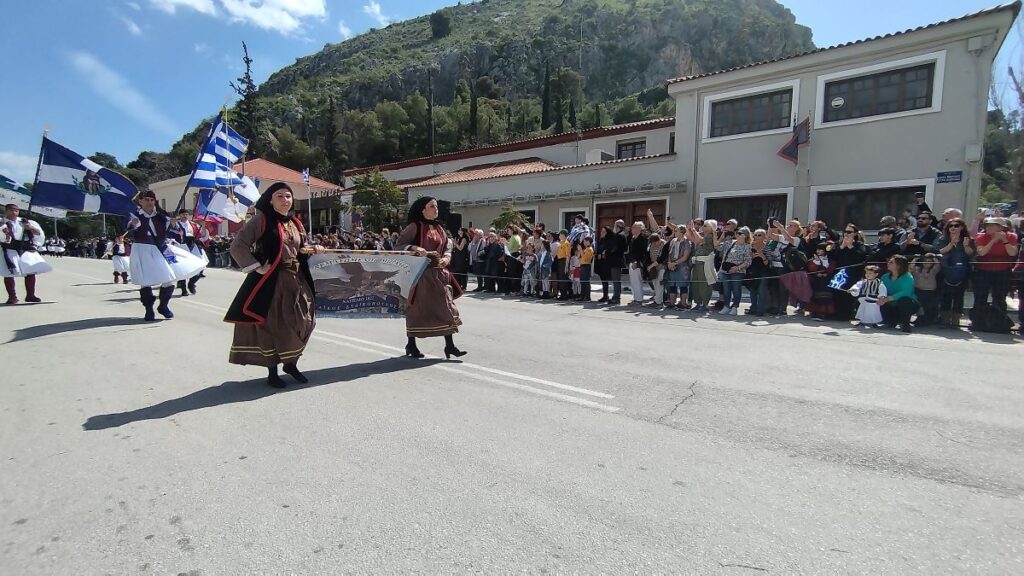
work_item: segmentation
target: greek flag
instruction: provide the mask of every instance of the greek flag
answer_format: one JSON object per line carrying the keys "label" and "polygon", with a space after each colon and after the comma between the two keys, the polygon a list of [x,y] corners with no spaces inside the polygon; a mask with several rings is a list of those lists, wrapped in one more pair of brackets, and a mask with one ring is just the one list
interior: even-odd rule
{"label": "greek flag", "polygon": [[308,186],[310,183],[309,168],[305,168],[301,171],[304,183]]}
{"label": "greek flag", "polygon": [[195,170],[188,187],[207,188],[228,187],[242,184],[242,179],[233,169],[234,164],[243,157],[248,145],[248,140],[242,137],[223,121],[222,115],[218,115],[214,122],[197,158]]}
{"label": "greek flag", "polygon": [[[0,204],[4,205],[9,204],[15,204],[22,210],[28,210],[32,200],[31,193],[28,189],[0,173]],[[48,217],[62,219],[66,217],[66,211],[61,209],[32,206],[32,212]]]}
{"label": "greek flag", "polygon": [[67,210],[127,216],[135,211],[134,199],[137,193],[137,187],[123,175],[103,167],[87,158],[44,137],[43,142],[41,166],[37,182],[32,193],[33,209],[36,205]]}

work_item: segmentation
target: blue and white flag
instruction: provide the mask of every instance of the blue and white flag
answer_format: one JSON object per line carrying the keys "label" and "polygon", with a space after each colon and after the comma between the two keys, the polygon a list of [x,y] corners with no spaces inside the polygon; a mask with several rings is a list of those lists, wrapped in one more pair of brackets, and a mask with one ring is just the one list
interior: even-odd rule
{"label": "blue and white flag", "polygon": [[189,183],[189,187],[206,188],[228,187],[242,184],[242,179],[233,169],[233,165],[244,156],[249,141],[242,137],[223,121],[222,115],[218,115],[213,124],[207,138],[202,147],[196,161],[195,171]]}
{"label": "blue and white flag", "polygon": [[309,185],[310,181],[309,168],[304,168],[301,173],[303,178],[304,184]]}
{"label": "blue and white flag", "polygon": [[[13,204],[17,205],[19,209],[27,211],[32,202],[31,193],[28,189],[0,173],[0,205]],[[62,219],[66,217],[66,210],[54,208],[42,207],[36,205],[32,205],[32,212],[48,217]]]}
{"label": "blue and white flag", "polygon": [[134,199],[138,192],[136,186],[124,176],[112,170],[105,168],[83,156],[43,137],[42,160],[38,180],[32,193],[33,205],[85,212],[127,216],[136,210]]}

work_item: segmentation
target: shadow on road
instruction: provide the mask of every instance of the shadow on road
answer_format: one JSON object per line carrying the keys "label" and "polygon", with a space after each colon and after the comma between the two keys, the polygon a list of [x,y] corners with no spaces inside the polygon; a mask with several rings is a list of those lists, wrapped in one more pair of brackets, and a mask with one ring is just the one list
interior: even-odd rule
{"label": "shadow on road", "polygon": [[347,382],[370,376],[398,372],[432,365],[443,361],[439,359],[414,361],[401,356],[368,362],[304,372],[311,382],[304,385],[294,384],[286,374],[281,377],[290,383],[287,389],[275,389],[267,386],[263,377],[246,381],[230,381],[193,392],[185,396],[128,412],[91,416],[81,427],[87,431],[114,428],[135,422],[166,418],[185,412],[223,405],[258,400],[274,394],[306,389],[341,382]]}
{"label": "shadow on road", "polygon": [[118,318],[95,318],[41,325],[16,330],[14,337],[5,344],[36,338],[70,332],[106,327],[149,324],[140,318]]}

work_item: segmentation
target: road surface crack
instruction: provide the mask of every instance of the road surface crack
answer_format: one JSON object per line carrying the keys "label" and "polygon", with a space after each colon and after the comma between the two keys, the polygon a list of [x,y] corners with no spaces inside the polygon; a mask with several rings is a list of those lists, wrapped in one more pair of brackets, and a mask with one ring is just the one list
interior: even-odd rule
{"label": "road surface crack", "polygon": [[720,566],[724,568],[727,567],[743,568],[757,571],[768,572],[768,569],[760,567],[750,565],[735,563],[727,563],[719,562]]}
{"label": "road surface crack", "polygon": [[695,380],[688,388],[689,394],[681,399],[678,403],[677,402],[668,413],[658,418],[657,423],[663,423],[664,420],[672,416],[682,405],[695,396],[695,386],[699,384],[700,380]]}

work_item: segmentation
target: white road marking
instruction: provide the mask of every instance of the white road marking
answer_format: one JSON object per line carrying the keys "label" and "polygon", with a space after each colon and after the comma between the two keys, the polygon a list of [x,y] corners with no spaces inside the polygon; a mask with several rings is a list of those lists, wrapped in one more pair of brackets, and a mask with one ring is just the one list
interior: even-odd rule
{"label": "white road marking", "polygon": [[[505,375],[514,378],[541,383],[563,389],[579,391],[602,397],[615,398],[609,395],[577,388],[535,378],[476,365],[460,364],[459,368],[438,364],[424,366],[461,375],[478,380],[558,400],[611,413],[619,412],[622,408],[547,390],[496,378],[462,369],[468,368]],[[393,351],[404,352],[402,349],[374,342],[340,335],[328,332],[320,331],[313,334],[313,339],[385,357],[394,357]],[[208,313],[220,315],[227,311],[221,307],[196,301],[181,301],[181,303],[199,307]],[[369,348],[357,345],[351,341],[378,347],[389,351]]]}

